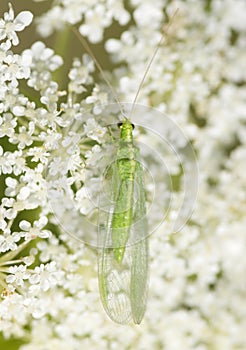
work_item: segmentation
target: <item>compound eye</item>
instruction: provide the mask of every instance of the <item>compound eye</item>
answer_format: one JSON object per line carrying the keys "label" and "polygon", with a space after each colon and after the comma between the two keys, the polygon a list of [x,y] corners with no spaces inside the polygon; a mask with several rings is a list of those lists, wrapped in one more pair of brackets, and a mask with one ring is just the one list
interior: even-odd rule
{"label": "compound eye", "polygon": [[[117,124],[118,128],[122,128],[122,125],[125,123],[122,122],[120,122]],[[133,124],[131,124],[133,130],[135,127],[135,125]]]}

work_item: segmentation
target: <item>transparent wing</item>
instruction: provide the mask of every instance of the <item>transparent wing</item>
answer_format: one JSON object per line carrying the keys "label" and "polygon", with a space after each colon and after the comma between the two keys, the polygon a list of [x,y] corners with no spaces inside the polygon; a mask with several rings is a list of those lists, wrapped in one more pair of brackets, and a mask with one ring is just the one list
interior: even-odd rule
{"label": "transparent wing", "polygon": [[137,167],[136,182],[137,187],[138,185],[138,190],[139,194],[134,213],[134,225],[132,228],[134,231],[134,239],[137,243],[132,246],[132,252],[131,250],[132,257],[131,272],[130,293],[130,297],[133,321],[139,325],[142,320],[146,309],[148,290],[148,237],[147,239],[148,231],[146,214],[145,199],[144,184],[143,179],[142,168],[139,162]]}
{"label": "transparent wing", "polygon": [[[116,229],[112,233],[112,220],[116,205],[116,200],[118,193],[123,191],[118,174],[117,162],[113,162],[107,176],[107,181],[108,183],[106,187],[108,192],[104,191],[103,198],[100,198],[99,222],[98,239],[98,274],[100,295],[103,306],[109,317],[114,321],[121,324],[128,323],[131,318],[131,308],[129,290],[130,283],[131,247],[126,247],[123,260],[119,263],[115,258],[113,247],[113,234],[118,234]],[[119,236],[121,233],[119,228],[119,230]]]}
{"label": "transparent wing", "polygon": [[[101,206],[99,214],[98,248],[98,268],[99,286],[102,303],[106,312],[113,321],[121,324],[128,323],[132,318],[135,323],[140,323],[145,312],[147,296],[148,276],[148,252],[147,229],[147,224],[145,208],[145,199],[143,177],[141,165],[137,162],[136,172],[134,182],[134,188],[132,192],[133,216],[128,242],[125,246],[124,257],[120,263],[115,258],[114,249],[112,246],[112,219],[115,208],[115,197],[119,191],[125,191],[125,186],[121,183],[117,173],[117,165],[113,164],[113,171],[111,171],[111,186],[109,186],[110,192],[109,196],[112,200],[108,201],[111,203],[107,210]],[[114,235],[117,234],[114,227]],[[119,229],[119,236],[121,233],[121,229]]]}
{"label": "transparent wing", "polygon": [[108,248],[99,250],[99,259],[98,263],[99,269],[98,268],[99,278],[99,286],[102,304],[109,317],[114,321],[118,323],[123,324],[128,323],[132,318],[130,298],[129,292],[130,280],[130,268],[131,262],[128,258],[132,255],[127,249],[131,247],[126,247],[124,261],[119,264],[115,259],[112,249]]}

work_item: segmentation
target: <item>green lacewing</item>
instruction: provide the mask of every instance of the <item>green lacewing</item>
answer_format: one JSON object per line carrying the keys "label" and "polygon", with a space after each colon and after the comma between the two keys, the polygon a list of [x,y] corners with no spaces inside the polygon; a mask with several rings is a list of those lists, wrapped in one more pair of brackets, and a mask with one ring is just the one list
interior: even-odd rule
{"label": "green lacewing", "polygon": [[[146,203],[143,174],[143,169],[139,157],[139,150],[134,143],[133,134],[134,125],[123,114],[123,118],[120,126],[120,134],[117,146],[116,158],[106,172],[106,176],[110,178],[110,192],[108,196],[111,204],[106,213],[99,208],[98,249],[98,277],[101,300],[104,308],[109,317],[116,323],[123,324],[132,321],[136,324],[141,324],[146,309],[148,289],[148,229],[146,213]],[[113,94],[122,111],[121,104],[112,86],[86,41],[75,30],[76,34],[87,52],[91,56]],[[163,43],[167,30],[162,35],[147,66],[133,102],[133,106],[130,115],[131,115],[141,89],[159,48]],[[168,24],[168,29],[178,10],[176,10]]]}
{"label": "green lacewing", "polygon": [[121,324],[129,322],[132,319],[135,323],[140,324],[145,312],[147,299],[148,281],[148,244],[147,233],[148,235],[145,201],[145,196],[143,174],[142,166],[139,160],[139,149],[135,146],[133,138],[133,126],[129,119],[124,119],[120,126],[120,136],[116,158],[112,163],[110,169],[111,193],[109,194],[111,206],[108,211],[108,214],[104,225],[99,225],[98,238],[98,270],[99,286],[102,303],[107,313],[112,320]]}

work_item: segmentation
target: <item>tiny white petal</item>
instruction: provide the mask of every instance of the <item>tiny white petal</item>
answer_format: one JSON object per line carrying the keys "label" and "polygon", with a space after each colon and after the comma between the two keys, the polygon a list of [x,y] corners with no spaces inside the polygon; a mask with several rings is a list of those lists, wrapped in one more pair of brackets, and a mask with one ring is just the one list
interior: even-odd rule
{"label": "tiny white petal", "polygon": [[21,116],[25,115],[25,108],[22,106],[14,106],[13,109],[13,114],[17,116]]}
{"label": "tiny white petal", "polygon": [[88,96],[86,99],[86,103],[88,104],[95,103],[97,99],[95,96]]}
{"label": "tiny white petal", "polygon": [[121,49],[122,45],[120,41],[115,39],[111,39],[107,40],[107,41],[105,45],[106,50],[110,53],[114,53],[119,51]]}
{"label": "tiny white petal", "polygon": [[42,231],[37,235],[41,238],[49,238],[51,235],[49,231],[48,230],[44,230]]}
{"label": "tiny white petal", "polygon": [[29,11],[23,11],[21,12],[17,15],[15,19],[15,23],[19,23],[24,25],[24,27],[28,26],[32,21],[33,17],[33,14]]}
{"label": "tiny white petal", "polygon": [[13,189],[17,186],[18,182],[17,180],[11,177],[7,177],[5,181],[6,185],[9,187],[13,188]]}
{"label": "tiny white petal", "polygon": [[23,262],[24,262],[26,266],[29,266],[33,264],[34,260],[35,260],[33,255],[29,256],[27,256],[23,258]]}
{"label": "tiny white petal", "polygon": [[15,280],[16,279],[14,275],[10,275],[6,277],[6,282],[9,283],[13,283]]}
{"label": "tiny white petal", "polygon": [[48,218],[46,216],[42,216],[39,220],[39,224],[43,227],[46,225],[47,225],[48,222]]}
{"label": "tiny white petal", "polygon": [[30,189],[27,187],[22,187],[20,190],[20,191],[17,197],[18,200],[23,200],[27,199],[30,194]]}
{"label": "tiny white petal", "polygon": [[28,230],[32,227],[31,226],[30,222],[26,221],[27,220],[22,220],[19,224],[20,229],[24,231],[30,231]]}

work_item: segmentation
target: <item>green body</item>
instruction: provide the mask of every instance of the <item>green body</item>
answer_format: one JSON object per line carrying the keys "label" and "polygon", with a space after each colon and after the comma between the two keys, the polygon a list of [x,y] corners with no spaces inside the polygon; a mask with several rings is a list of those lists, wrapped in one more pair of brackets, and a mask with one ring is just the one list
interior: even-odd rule
{"label": "green body", "polygon": [[111,319],[118,323],[127,323],[132,319],[135,323],[139,324],[143,317],[146,307],[148,284],[148,253],[147,226],[143,172],[141,164],[139,161],[139,149],[134,145],[133,138],[133,126],[129,120],[125,120],[120,127],[121,131],[118,145],[116,158],[110,167],[110,194],[109,194],[111,206],[106,215],[103,211],[99,212],[99,226],[98,239],[99,245],[98,256],[99,286],[102,303],[107,313]]}
{"label": "green body", "polygon": [[136,149],[133,144],[133,135],[132,137],[133,126],[129,121],[120,125],[121,131],[120,139],[116,163],[117,170],[115,176],[117,176],[117,180],[118,186],[116,186],[114,196],[115,208],[112,220],[112,243],[114,251],[114,257],[117,262],[121,262],[123,258],[126,244],[129,238],[129,233],[133,218],[133,204],[134,184],[134,180],[136,172],[136,167],[139,166],[136,160]]}

